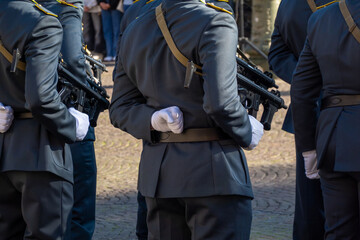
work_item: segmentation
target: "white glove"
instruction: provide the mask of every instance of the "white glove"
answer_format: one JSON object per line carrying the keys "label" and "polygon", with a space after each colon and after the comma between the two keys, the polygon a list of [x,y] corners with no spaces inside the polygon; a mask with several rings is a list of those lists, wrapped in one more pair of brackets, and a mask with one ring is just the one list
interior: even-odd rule
{"label": "white glove", "polygon": [[10,127],[14,118],[13,111],[13,109],[9,106],[4,106],[1,102],[0,104],[0,133],[5,133]]}
{"label": "white glove", "polygon": [[154,112],[151,118],[151,124],[154,129],[161,132],[167,132],[171,131],[178,134],[182,132],[183,130],[183,115],[180,109],[176,106],[173,106]]}
{"label": "white glove", "polygon": [[82,141],[85,137],[88,131],[88,129],[90,124],[88,115],[85,114],[79,111],[72,107],[71,107],[68,109],[70,113],[76,120],[76,140],[78,141]]}
{"label": "white glove", "polygon": [[249,114],[249,119],[251,124],[252,130],[252,139],[250,145],[244,150],[253,150],[258,144],[263,135],[264,131],[263,130],[263,126],[257,119],[250,115]]}
{"label": "white glove", "polygon": [[308,179],[319,179],[320,177],[318,173],[317,164],[317,159],[316,150],[312,150],[312,151],[303,152],[302,154],[304,158],[305,173]]}

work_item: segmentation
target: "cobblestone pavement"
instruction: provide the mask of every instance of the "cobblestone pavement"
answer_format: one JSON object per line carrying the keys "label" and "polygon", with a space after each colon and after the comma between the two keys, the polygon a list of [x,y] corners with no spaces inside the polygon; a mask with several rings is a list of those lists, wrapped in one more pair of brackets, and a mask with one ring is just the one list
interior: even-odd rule
{"label": "cobblestone pavement", "polygon": [[[295,183],[295,153],[293,136],[281,130],[281,126],[286,110],[281,110],[275,114],[272,125],[272,130],[266,132],[256,149],[246,152],[255,196],[253,203],[253,219],[251,233],[251,240],[291,240],[292,224],[294,209]],[[94,240],[135,240],[135,228],[137,204],[136,199],[136,190],[139,158],[142,146],[140,141],[110,125],[107,111],[100,115],[96,132],[97,139],[95,144],[98,172],[96,226]],[[108,72],[103,75],[103,84],[111,96],[112,86],[112,80],[111,76],[113,68],[110,64]],[[289,86],[278,79],[277,83],[280,87],[281,93],[287,104],[289,103]]]}

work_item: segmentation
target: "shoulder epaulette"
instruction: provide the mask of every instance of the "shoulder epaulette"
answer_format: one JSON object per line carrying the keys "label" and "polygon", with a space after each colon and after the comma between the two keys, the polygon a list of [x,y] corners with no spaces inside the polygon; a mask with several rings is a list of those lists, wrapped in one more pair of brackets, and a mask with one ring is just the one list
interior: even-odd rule
{"label": "shoulder epaulette", "polygon": [[318,10],[325,7],[337,2],[339,2],[339,0],[336,0],[332,1],[323,5],[317,7],[316,9]]}
{"label": "shoulder epaulette", "polygon": [[223,8],[219,7],[212,3],[206,3],[206,6],[208,6],[217,10],[225,12],[231,15],[233,14],[233,13]]}
{"label": "shoulder epaulette", "polygon": [[145,3],[147,4],[152,2],[156,0],[150,0]]}
{"label": "shoulder epaulette", "polygon": [[339,2],[339,0],[335,0],[320,6],[316,6],[315,1],[313,0],[307,0],[308,4],[312,11],[313,12],[314,12],[320,9],[330,5],[334,3]]}
{"label": "shoulder epaulette", "polygon": [[218,2],[224,2],[229,3],[229,0],[215,0]]}
{"label": "shoulder epaulette", "polygon": [[59,2],[61,4],[69,6],[76,8],[78,8],[78,7],[70,3],[66,2],[66,0],[57,0],[57,2]]}
{"label": "shoulder epaulette", "polygon": [[133,4],[139,2],[141,0],[134,0],[133,3]]}
{"label": "shoulder epaulette", "polygon": [[55,16],[53,17],[57,17],[59,16],[51,12],[47,9],[43,7],[43,6],[39,4],[34,0],[31,1],[34,2],[36,7],[41,11],[48,15]]}

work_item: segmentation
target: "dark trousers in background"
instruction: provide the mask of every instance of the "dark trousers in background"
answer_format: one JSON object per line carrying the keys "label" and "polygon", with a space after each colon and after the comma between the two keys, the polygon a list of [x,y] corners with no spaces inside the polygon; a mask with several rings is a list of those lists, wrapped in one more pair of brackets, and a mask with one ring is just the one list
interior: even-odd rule
{"label": "dark trousers in background", "polygon": [[93,141],[82,141],[70,145],[71,149],[74,167],[74,203],[72,212],[71,231],[71,239],[78,240],[91,240],[95,227],[95,216],[96,194],[96,179],[97,173],[94,146]]}
{"label": "dark trousers in background", "polygon": [[84,12],[82,21],[83,23],[83,33],[84,41],[90,51],[93,51],[97,53],[105,54],[105,41],[103,36],[102,25],[101,15],[100,11],[99,13]]}
{"label": "dark trousers in background", "polygon": [[69,239],[71,210],[73,202],[73,185],[69,182],[58,176],[49,172],[37,172],[14,171],[10,172],[0,172],[0,239],[12,240],[27,239],[51,239],[62,240]]}
{"label": "dark trousers in background", "polygon": [[295,208],[295,212],[293,230],[293,240],[318,240],[323,239],[325,231],[325,220],[323,199],[322,194],[320,180],[312,180],[307,178],[305,174],[304,160],[301,153],[297,150],[296,169],[296,187]]}
{"label": "dark trousers in background", "polygon": [[248,240],[250,236],[250,231],[252,218],[251,199],[240,196],[211,196],[209,197],[185,198],[150,198],[146,197],[146,202],[148,209],[148,213],[147,220],[149,233],[148,240],[201,240],[205,239],[210,240]]}
{"label": "dark trousers in background", "polygon": [[137,197],[138,208],[137,215],[136,229],[136,233],[138,240],[147,240],[148,232],[147,224],[146,220],[147,216],[147,208],[145,198],[140,192],[138,192]]}

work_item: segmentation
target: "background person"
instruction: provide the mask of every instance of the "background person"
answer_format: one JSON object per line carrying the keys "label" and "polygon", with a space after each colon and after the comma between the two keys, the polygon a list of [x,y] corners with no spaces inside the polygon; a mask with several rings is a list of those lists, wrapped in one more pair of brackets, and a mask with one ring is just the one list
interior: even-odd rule
{"label": "background person", "polygon": [[94,58],[102,60],[105,53],[105,42],[103,34],[102,26],[101,13],[101,9],[96,0],[84,0],[84,11],[82,20],[83,26],[83,30],[84,44],[86,44],[87,48],[91,51]]}
{"label": "background person", "polygon": [[[268,56],[270,69],[280,78],[290,84],[292,84],[293,73],[304,45],[307,34],[306,28],[308,19],[312,15],[313,11],[307,1],[303,0],[282,0],[279,6],[274,26],[274,31],[272,35],[270,50]],[[315,240],[322,239],[324,234],[324,225],[325,221],[324,214],[324,209],[320,183],[318,179],[308,179],[305,174],[304,159],[301,152],[298,150],[298,146],[295,135],[296,149],[296,184],[295,207],[295,211],[293,227],[293,239],[296,240]],[[287,132],[294,133],[292,114],[292,107],[290,105],[283,123],[282,129]],[[315,6],[322,6],[331,0],[317,0],[313,2]]]}
{"label": "background person", "polygon": [[123,13],[117,10],[116,10],[118,3],[119,5],[119,0],[97,0],[102,10],[101,12],[103,28],[104,37],[106,46],[106,55],[103,61],[115,61],[116,53],[116,47],[118,39],[120,32],[120,24]]}
{"label": "background person", "polygon": [[[339,2],[327,7],[314,13],[309,20],[308,27],[308,38],[299,59],[291,87],[291,98],[293,109],[294,124],[299,152],[304,154],[305,160],[314,162],[314,170],[318,165],[324,202],[326,222],[325,239],[360,239],[359,228],[359,183],[360,179],[359,148],[359,141],[357,137],[360,133],[358,122],[360,115],[360,102],[358,101],[360,93],[360,84],[358,80],[360,59],[360,44],[351,33],[339,8]],[[358,28],[360,21],[360,2],[355,0],[346,0],[350,15]],[[321,110],[319,118],[317,118],[317,99],[323,94]]]}

